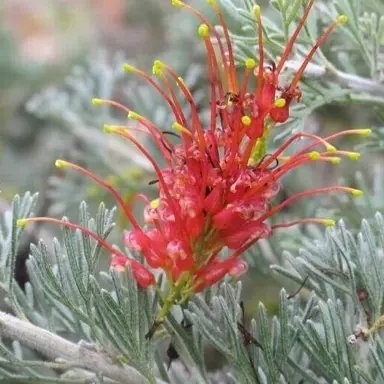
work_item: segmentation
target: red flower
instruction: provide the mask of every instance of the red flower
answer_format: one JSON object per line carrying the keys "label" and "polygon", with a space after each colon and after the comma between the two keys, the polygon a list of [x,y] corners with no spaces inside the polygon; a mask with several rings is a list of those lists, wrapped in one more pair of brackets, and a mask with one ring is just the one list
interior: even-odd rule
{"label": "red flower", "polygon": [[[270,131],[276,124],[288,120],[291,102],[300,101],[301,93],[297,84],[316,50],[337,25],[346,21],[346,16],[341,16],[329,26],[309,53],[288,86],[280,84],[280,73],[313,4],[313,0],[309,2],[302,18],[277,65],[265,66],[260,8],[255,5],[254,12],[258,28],[259,62],[257,66],[253,59],[246,60],[242,83],[238,80],[232,47],[225,21],[216,1],[208,1],[216,13],[224,32],[224,38],[220,37],[217,31],[197,10],[179,0],[172,0],[173,5],[187,9],[198,17],[203,23],[197,30],[206,47],[210,95],[210,121],[207,127],[202,121],[190,91],[184,82],[170,67],[159,61],[154,62],[153,73],[161,82],[156,82],[152,77],[128,64],[123,65],[126,71],[135,73],[145,79],[167,101],[175,119],[173,127],[180,137],[180,144],[173,145],[162,130],[144,117],[115,101],[94,99],[94,105],[108,104],[118,107],[141,127],[105,125],[105,132],[118,134],[136,145],[152,164],[157,174],[159,186],[159,198],[151,202],[141,195],[136,196],[145,201],[144,218],[147,227],[141,227],[132,215],[131,204],[127,204],[113,187],[81,167],[61,160],[56,163],[58,167],[71,167],[81,172],[112,192],[132,225],[132,229],[123,234],[123,243],[128,248],[142,253],[149,267],[163,269],[169,282],[169,291],[162,310],[158,317],[160,323],[172,304],[184,302],[195,292],[216,283],[228,273],[235,277],[247,270],[246,263],[238,258],[242,253],[260,239],[270,236],[274,229],[309,222],[332,225],[334,220],[311,218],[270,226],[266,220],[292,202],[303,197],[334,191],[345,191],[359,197],[361,191],[346,187],[336,186],[309,190],[293,196],[276,206],[272,200],[278,192],[281,177],[291,170],[313,161],[340,162],[340,156],[358,158],[357,153],[337,150],[328,141],[347,134],[366,135],[370,130],[349,130],[323,138],[307,133],[294,134],[273,153],[267,155],[267,142]],[[121,267],[129,263],[140,286],[148,286],[156,281],[148,269],[114,249],[96,236],[92,235],[112,252],[111,267]],[[168,164],[162,168],[140,142],[131,134],[132,130],[144,132],[152,136]],[[191,119],[186,118],[174,91],[175,83],[191,106]],[[293,143],[302,138],[311,139],[306,146],[289,157],[282,155]],[[219,257],[220,252],[226,246],[234,252],[225,259]],[[255,75],[257,87],[249,90],[248,82]],[[218,46],[217,56],[211,39],[211,35]],[[63,222],[67,226],[78,228],[75,224]],[[218,75],[223,71],[223,79]]]}

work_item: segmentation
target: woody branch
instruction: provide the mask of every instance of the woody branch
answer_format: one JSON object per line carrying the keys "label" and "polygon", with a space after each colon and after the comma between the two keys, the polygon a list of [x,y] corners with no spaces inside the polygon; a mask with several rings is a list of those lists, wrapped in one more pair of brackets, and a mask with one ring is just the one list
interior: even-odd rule
{"label": "woody branch", "polygon": [[[0,311],[0,335],[13,340],[17,340],[24,345],[34,350],[39,352],[52,361],[59,359],[69,363],[73,362],[74,366],[94,372],[96,368],[98,372],[120,383],[133,384],[146,384],[148,381],[137,371],[133,368],[126,365],[122,365],[114,364],[109,357],[101,353],[89,349],[81,345],[73,343],[55,334],[34,325],[29,322],[21,320],[7,313]],[[159,384],[163,382],[158,381]]]}

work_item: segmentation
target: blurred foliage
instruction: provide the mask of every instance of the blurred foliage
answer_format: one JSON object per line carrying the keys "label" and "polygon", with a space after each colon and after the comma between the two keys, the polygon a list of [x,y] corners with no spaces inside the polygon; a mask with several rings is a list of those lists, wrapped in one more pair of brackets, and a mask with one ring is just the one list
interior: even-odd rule
{"label": "blurred foliage", "polygon": [[50,124],[44,119],[38,118],[25,109],[25,104],[31,96],[49,84],[61,84],[74,64],[83,63],[91,57],[97,60],[95,54],[101,46],[108,46],[108,51],[114,52],[118,49],[128,52],[133,56],[143,56],[165,46],[162,18],[163,11],[159,1],[151,0],[140,1],[141,7],[134,1],[114,0],[106,2],[98,0],[72,2],[64,0],[55,1],[37,0],[32,3],[27,0],[7,0],[0,3],[0,49],[2,53],[0,59],[0,131],[2,195],[10,199],[15,192],[29,188],[41,189],[46,187],[46,179],[53,171],[52,163],[58,153],[62,153],[76,146],[72,136],[63,133],[59,126]]}

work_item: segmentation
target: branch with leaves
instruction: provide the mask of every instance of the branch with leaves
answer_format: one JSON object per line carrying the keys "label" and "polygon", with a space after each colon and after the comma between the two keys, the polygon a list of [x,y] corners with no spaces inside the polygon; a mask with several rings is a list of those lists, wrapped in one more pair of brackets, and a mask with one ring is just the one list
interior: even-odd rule
{"label": "branch with leaves", "polygon": [[[380,185],[377,179],[372,192],[358,202],[350,202],[363,195],[362,190],[343,185],[315,186],[316,173],[310,173],[308,189],[289,194],[286,182],[291,170],[305,171],[304,165],[338,165],[342,159],[357,160],[361,154],[340,148],[352,137],[360,138],[371,135],[371,129],[350,129],[321,136],[297,127],[280,131],[282,125],[304,124],[304,116],[326,103],[364,101],[380,108],[383,104],[380,62],[384,22],[379,17],[362,15],[359,1],[339,0],[327,8],[320,1],[278,0],[272,3],[281,18],[281,25],[268,18],[252,0],[207,1],[219,27],[188,2],[173,0],[171,5],[196,17],[198,37],[206,51],[207,89],[194,89],[169,64],[155,59],[151,75],[128,62],[113,71],[107,62],[88,64],[91,74],[77,71],[71,78],[68,93],[48,92],[30,102],[30,108],[45,106],[41,116],[58,116],[64,125],[78,124],[80,131],[75,134],[85,143],[88,133],[104,123],[104,133],[116,135],[114,142],[125,140],[120,148],[136,147],[140,154],[134,158],[155,176],[141,192],[152,189],[157,198],[141,193],[125,195],[120,184],[97,175],[82,165],[57,159],[56,167],[89,178],[114,197],[129,231],[115,225],[116,208],[109,209],[101,202],[95,211],[83,201],[77,210],[78,220],[33,216],[37,195],[15,196],[11,211],[2,214],[0,236],[0,282],[10,314],[0,311],[0,331],[5,340],[0,340],[0,379],[6,381],[101,383],[115,382],[130,383],[315,383],[372,384],[384,379],[382,331],[384,274],[381,267],[384,249],[384,223]],[[262,302],[246,316],[241,277],[255,269],[287,286],[279,291],[275,314]],[[22,290],[14,279],[17,252],[24,225],[35,223],[54,224],[62,230],[49,247],[43,240],[31,245],[27,265],[29,281]],[[122,78],[123,70],[146,84],[142,89],[148,114],[114,100],[114,89]],[[225,368],[214,374],[204,353],[207,345],[225,360]],[[340,41],[347,36],[350,61],[340,60]],[[103,139],[95,140],[90,152],[99,160]],[[270,137],[276,130],[285,141],[274,148]],[[314,201],[301,210],[296,203],[310,196]],[[62,191],[74,200],[74,183]],[[334,55],[326,39],[331,39],[339,55]],[[287,85],[285,66],[293,73]],[[335,212],[348,220],[336,223]],[[102,83],[96,81],[99,68],[103,72]],[[234,21],[226,20],[221,4]],[[361,176],[352,185],[364,186]],[[133,209],[144,207],[139,218]],[[36,352],[34,361],[26,356]],[[303,228],[287,232],[299,224]],[[319,229],[319,224],[333,228]],[[279,57],[276,64],[268,61]]]}
{"label": "branch with leaves", "polygon": [[[42,329],[26,321],[21,320],[7,313],[0,312],[0,334],[4,337],[19,341],[22,345],[30,348],[35,351],[40,353],[50,360],[65,363],[66,368],[71,367],[82,368],[110,378],[120,383],[134,384],[147,383],[147,380],[134,369],[126,365],[122,366],[116,362],[114,363],[108,356],[104,356],[102,352],[90,349],[82,344],[75,344],[47,330]],[[22,380],[22,378],[17,379]]]}

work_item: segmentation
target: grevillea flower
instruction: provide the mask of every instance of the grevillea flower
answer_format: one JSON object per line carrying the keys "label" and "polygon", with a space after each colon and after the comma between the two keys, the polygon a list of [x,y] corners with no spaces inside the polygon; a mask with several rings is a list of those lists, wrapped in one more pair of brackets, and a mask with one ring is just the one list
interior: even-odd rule
{"label": "grevillea flower", "polygon": [[[167,137],[170,127],[165,127],[165,131],[129,108],[111,100],[93,99],[93,105],[114,105],[136,122],[137,126],[104,126],[105,132],[119,135],[136,145],[153,166],[157,176],[159,197],[149,202],[146,196],[139,194],[127,204],[113,187],[84,168],[61,160],[56,161],[56,166],[73,168],[94,180],[113,194],[133,227],[121,236],[125,246],[144,255],[148,268],[115,249],[89,230],[68,222],[44,218],[24,219],[20,224],[30,220],[51,220],[73,228],[80,228],[107,248],[112,253],[111,266],[119,268],[129,264],[138,283],[144,287],[156,283],[151,270],[161,268],[170,284],[157,320],[160,324],[172,305],[188,300],[192,294],[220,281],[226,275],[239,276],[247,270],[247,263],[239,258],[242,253],[260,239],[269,237],[275,229],[308,222],[333,225],[334,221],[329,219],[307,218],[270,226],[267,219],[293,202],[304,197],[335,191],[346,192],[358,197],[362,191],[342,186],[334,186],[308,190],[292,196],[279,204],[274,204],[274,198],[279,191],[280,179],[291,170],[314,161],[321,161],[338,164],[342,155],[357,160],[359,153],[338,150],[329,142],[344,135],[367,135],[371,130],[348,130],[323,138],[307,133],[294,134],[272,153],[267,153],[268,137],[272,128],[288,119],[291,103],[300,101],[301,95],[298,83],[306,67],[318,48],[338,25],[346,22],[346,16],[339,16],[324,32],[304,60],[302,65],[288,85],[281,83],[280,74],[314,2],[310,0],[298,25],[277,64],[266,65],[260,9],[257,5],[252,11],[258,30],[258,63],[252,58],[245,60],[245,72],[240,76],[236,70],[232,45],[224,18],[216,1],[208,0],[216,14],[223,30],[223,38],[207,19],[191,6],[178,0],[171,3],[190,12],[202,21],[198,33],[206,48],[210,98],[210,120],[208,124],[203,123],[191,93],[184,81],[166,63],[156,60],[153,67],[153,75],[159,80],[128,64],[124,64],[125,71],[139,76],[151,85],[167,102],[175,120],[172,133],[179,137],[179,144],[173,145]],[[167,165],[162,168],[136,137],[131,134],[135,131],[150,135],[157,144]],[[131,207],[138,198],[146,203],[143,215],[146,225],[142,228],[132,214]],[[175,85],[189,104],[191,118],[187,118],[176,96]],[[302,137],[308,140],[307,145],[288,157],[285,152]],[[222,259],[219,254],[226,246],[230,251],[230,256]]]}

